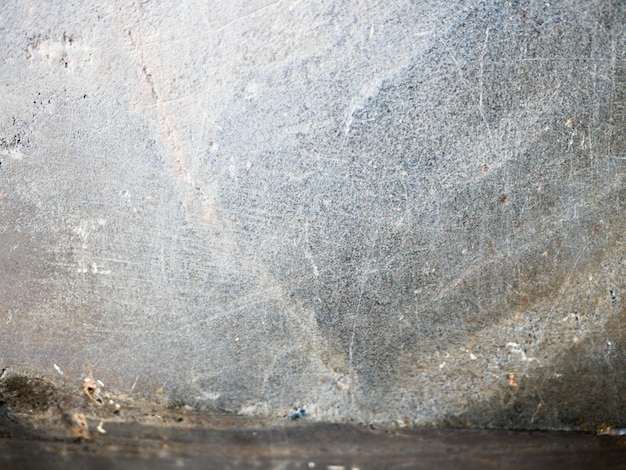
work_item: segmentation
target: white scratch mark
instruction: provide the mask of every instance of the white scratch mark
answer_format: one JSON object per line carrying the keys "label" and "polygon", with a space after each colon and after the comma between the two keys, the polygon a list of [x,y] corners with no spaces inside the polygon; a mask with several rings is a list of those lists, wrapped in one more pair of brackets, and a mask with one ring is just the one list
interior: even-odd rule
{"label": "white scratch mark", "polygon": [[355,99],[351,100],[350,106],[347,113],[346,112],[346,117],[344,121],[344,133],[346,137],[350,131],[351,126],[353,119],[353,115],[357,108],[358,107],[354,104],[354,100]]}
{"label": "white scratch mark", "polygon": [[[574,273],[583,254],[585,253],[587,248],[590,243],[589,240],[581,250],[580,250],[572,268],[569,273],[563,286],[569,285],[570,280]],[[551,318],[555,309],[559,304],[564,294],[564,288],[562,287],[559,292],[558,296],[555,303],[550,310],[548,314]],[[565,235],[569,234],[569,232]]]}
{"label": "white scratch mark", "polygon": [[[274,2],[253,10],[242,15],[238,16],[224,24],[224,25],[215,31],[220,32],[228,28],[232,24],[245,18],[253,16],[257,13],[263,10],[268,9],[273,6],[279,4],[283,0],[279,0]],[[295,2],[292,6],[297,3],[299,2]]]}
{"label": "white scratch mark", "polygon": [[480,62],[480,68],[479,91],[479,107],[482,113],[483,105],[483,82],[484,62],[484,58],[489,36],[489,28],[487,28],[485,34],[485,38],[481,55]]}
{"label": "white scratch mark", "polygon": [[318,268],[313,258],[313,257],[309,251],[305,249],[305,255],[311,264],[313,271],[315,277],[319,277],[319,273]]}
{"label": "white scratch mark", "polygon": [[352,370],[353,360],[353,347],[355,339],[356,327],[356,318],[353,323],[352,333],[351,338],[351,340],[349,348],[349,364],[350,370]]}
{"label": "white scratch mark", "polygon": [[[405,61],[390,69],[384,70],[372,79],[363,83],[359,93],[352,97],[343,122],[344,138],[349,134],[353,120],[354,113],[366,105],[368,100],[376,96],[379,92],[384,82],[400,73],[409,63]],[[417,33],[417,36],[426,35],[430,32],[425,32],[423,33]]]}
{"label": "white scratch mark", "polygon": [[302,0],[297,0],[293,2],[289,7],[289,11],[292,11],[301,1]]}
{"label": "white scratch mark", "polygon": [[64,375],[64,373],[60,367],[55,363],[53,365],[55,369],[59,374],[60,375]]}
{"label": "white scratch mark", "polygon": [[[483,109],[481,102],[477,102],[474,92],[470,94],[472,100],[476,106],[486,126],[489,139],[492,149],[494,148],[494,142],[493,137],[490,126]],[[461,66],[452,52],[449,47],[446,46],[446,49],[451,57],[457,68],[460,76],[463,82],[471,89],[469,82],[463,74]],[[481,68],[482,66],[482,57],[481,59]],[[486,47],[486,41],[485,44]]]}
{"label": "white scratch mark", "polygon": [[138,381],[139,377],[139,375],[137,375],[135,380],[130,390],[130,392],[134,392],[133,391]]}
{"label": "white scratch mark", "polygon": [[319,271],[312,254],[309,248],[309,231],[308,229],[309,225],[307,221],[305,224],[305,233],[304,254],[307,259],[310,263],[312,267],[313,271],[315,277],[319,277]]}

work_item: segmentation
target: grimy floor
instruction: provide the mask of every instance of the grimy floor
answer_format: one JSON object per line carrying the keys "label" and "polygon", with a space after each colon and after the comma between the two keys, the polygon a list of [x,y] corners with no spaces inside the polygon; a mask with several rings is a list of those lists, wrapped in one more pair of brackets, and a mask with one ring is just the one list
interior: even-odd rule
{"label": "grimy floor", "polygon": [[282,418],[266,419],[214,411],[194,411],[183,405],[136,398],[102,391],[97,382],[87,380],[79,387],[42,378],[8,374],[0,380],[0,469],[52,469],[81,468],[96,469],[243,468],[349,470],[408,468],[502,468],[513,469],[604,468],[611,469],[626,468],[626,437],[621,429],[606,423],[585,432],[553,432],[409,427],[400,422],[385,427],[352,423],[337,424],[312,422],[303,410],[294,410]]}
{"label": "grimy floor", "polygon": [[214,424],[215,417],[207,416],[208,425],[142,425],[134,423],[118,423],[107,425],[106,435],[96,434],[92,440],[65,440],[15,436],[5,427],[0,431],[0,469],[50,469],[83,468],[96,469],[238,468],[350,470],[416,468],[513,469],[605,468],[613,470],[626,467],[626,436],[597,436],[591,433],[571,432],[543,432],[449,429],[414,429],[380,430],[352,425],[320,424],[300,422],[281,425],[247,427],[245,423]]}

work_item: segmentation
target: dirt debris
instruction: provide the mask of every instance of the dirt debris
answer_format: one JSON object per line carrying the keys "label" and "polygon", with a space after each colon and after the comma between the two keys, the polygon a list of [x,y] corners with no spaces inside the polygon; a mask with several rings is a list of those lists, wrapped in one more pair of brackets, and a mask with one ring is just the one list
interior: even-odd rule
{"label": "dirt debris", "polygon": [[219,411],[209,412],[195,411],[178,403],[173,403],[162,397],[151,398],[139,396],[130,396],[117,392],[104,390],[104,384],[90,375],[82,381],[71,381],[67,376],[55,378],[8,372],[0,382],[0,432],[33,437],[40,439],[69,439],[88,440],[101,439],[110,434],[106,427],[131,423],[135,425],[194,428],[264,427],[270,423],[263,419],[239,416]]}

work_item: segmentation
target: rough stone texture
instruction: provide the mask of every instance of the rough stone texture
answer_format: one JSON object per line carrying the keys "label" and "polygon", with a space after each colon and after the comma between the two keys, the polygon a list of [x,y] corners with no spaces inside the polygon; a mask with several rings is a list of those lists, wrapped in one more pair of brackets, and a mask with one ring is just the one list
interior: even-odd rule
{"label": "rough stone texture", "polygon": [[626,422],[626,141],[626,7],[623,1],[499,2],[240,1],[236,2],[20,2],[3,5],[0,20],[0,261],[1,365],[13,369],[80,379],[89,373],[123,393],[163,393],[192,406],[274,416],[303,405],[312,419],[561,429]]}

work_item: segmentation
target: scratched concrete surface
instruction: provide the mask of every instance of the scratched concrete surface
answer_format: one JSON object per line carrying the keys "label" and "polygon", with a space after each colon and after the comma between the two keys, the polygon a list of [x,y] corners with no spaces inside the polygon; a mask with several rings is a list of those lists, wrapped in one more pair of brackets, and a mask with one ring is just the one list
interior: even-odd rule
{"label": "scratched concrete surface", "polygon": [[564,429],[593,427],[602,421],[626,425],[626,72],[626,7],[624,1],[334,1],[38,2],[30,0],[1,5],[0,94],[0,365],[12,371],[57,376],[79,383],[88,373],[120,393],[163,396],[198,409],[220,409],[269,417],[283,416],[294,407],[303,407],[311,420]]}

